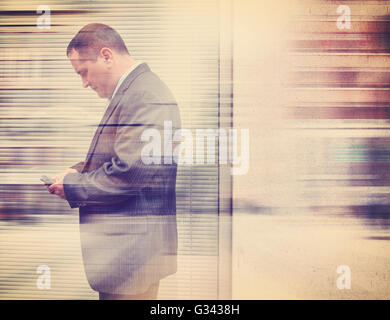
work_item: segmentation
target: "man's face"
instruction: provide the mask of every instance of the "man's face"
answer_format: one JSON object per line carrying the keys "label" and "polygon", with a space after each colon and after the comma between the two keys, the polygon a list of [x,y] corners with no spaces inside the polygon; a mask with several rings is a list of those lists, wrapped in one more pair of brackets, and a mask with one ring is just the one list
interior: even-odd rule
{"label": "man's face", "polygon": [[111,96],[113,89],[110,85],[110,78],[111,80],[110,69],[106,62],[105,64],[104,58],[99,54],[95,62],[93,58],[86,55],[81,55],[74,48],[69,55],[69,58],[76,73],[80,75],[82,80],[82,84],[84,88],[90,87],[102,98],[108,98]]}

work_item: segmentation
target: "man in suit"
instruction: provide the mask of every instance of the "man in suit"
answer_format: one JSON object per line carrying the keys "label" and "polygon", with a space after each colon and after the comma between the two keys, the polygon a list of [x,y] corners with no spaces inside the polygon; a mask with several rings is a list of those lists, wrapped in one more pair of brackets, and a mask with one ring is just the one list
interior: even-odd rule
{"label": "man in suit", "polygon": [[142,150],[147,142],[143,134],[148,129],[156,129],[164,137],[162,131],[167,120],[171,124],[173,132],[180,128],[179,112],[175,99],[166,85],[150,69],[146,63],[139,63],[131,57],[120,35],[112,28],[103,24],[89,24],[81,29],[68,45],[67,55],[76,73],[80,75],[84,88],[91,87],[102,98],[108,98],[109,102],[101,122],[96,131],[85,160],[53,178],[55,183],[48,187],[48,191],[68,201],[71,208],[79,208],[81,241],[83,260],[87,278],[92,288],[99,292],[100,299],[156,299],[160,279],[176,272],[177,242],[176,213],[176,196],[175,192],[177,165],[177,158],[167,162],[161,157],[145,163],[142,156]]}

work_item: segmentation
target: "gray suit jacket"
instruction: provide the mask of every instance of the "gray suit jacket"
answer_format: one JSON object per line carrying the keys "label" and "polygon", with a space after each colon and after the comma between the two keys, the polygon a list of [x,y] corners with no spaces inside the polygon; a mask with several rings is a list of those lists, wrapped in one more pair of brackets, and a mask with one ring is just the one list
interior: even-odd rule
{"label": "gray suit jacket", "polygon": [[79,207],[80,217],[80,233],[83,259],[87,278],[92,288],[100,292],[124,294],[138,294],[146,291],[151,284],[166,276],[176,272],[177,240],[176,215],[176,197],[175,190],[177,166],[175,162],[165,164],[162,156],[160,164],[145,164],[141,157],[141,152],[148,142],[142,141],[141,136],[146,129],[157,129],[161,134],[163,147],[163,131],[164,121],[171,121],[173,131],[180,128],[180,117],[176,101],[167,86],[143,63],[130,73],[121,85],[110,103],[94,136],[85,161],[73,167],[80,172],[66,175],[64,179],[64,189],[67,200],[72,208]]}

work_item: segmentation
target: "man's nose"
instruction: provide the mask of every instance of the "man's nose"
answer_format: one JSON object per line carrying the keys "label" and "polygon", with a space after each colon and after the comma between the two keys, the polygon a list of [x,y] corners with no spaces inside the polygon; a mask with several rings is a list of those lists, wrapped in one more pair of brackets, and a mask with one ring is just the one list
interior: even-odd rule
{"label": "man's nose", "polygon": [[87,79],[83,79],[82,84],[84,88],[87,88],[90,84],[88,80]]}

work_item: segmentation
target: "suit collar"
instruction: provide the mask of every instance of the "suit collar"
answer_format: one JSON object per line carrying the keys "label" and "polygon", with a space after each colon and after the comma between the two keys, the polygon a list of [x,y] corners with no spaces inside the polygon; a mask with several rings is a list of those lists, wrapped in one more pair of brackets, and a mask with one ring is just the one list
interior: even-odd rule
{"label": "suit collar", "polygon": [[114,96],[111,100],[101,121],[96,131],[89,149],[87,156],[87,161],[92,157],[96,144],[101,133],[105,125],[121,99],[123,95],[126,90],[135,79],[141,74],[150,70],[149,66],[145,63],[141,63],[127,76],[118,89],[118,90]]}
{"label": "suit collar", "polygon": [[129,75],[125,78],[120,86],[117,91],[115,95],[112,99],[111,101],[115,100],[115,97],[119,95],[123,95],[123,93],[137,77],[141,74],[150,70],[149,66],[145,63],[140,63],[135,69],[131,71]]}
{"label": "suit collar", "polygon": [[146,63],[142,63],[136,67],[124,80],[111,100],[108,106],[100,124],[100,126],[105,126],[103,125],[107,122],[113,111],[121,99],[124,93],[128,88],[133,81],[141,74],[145,72],[150,71],[150,69]]}

